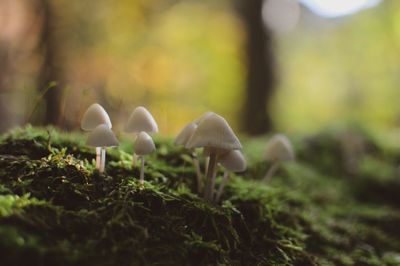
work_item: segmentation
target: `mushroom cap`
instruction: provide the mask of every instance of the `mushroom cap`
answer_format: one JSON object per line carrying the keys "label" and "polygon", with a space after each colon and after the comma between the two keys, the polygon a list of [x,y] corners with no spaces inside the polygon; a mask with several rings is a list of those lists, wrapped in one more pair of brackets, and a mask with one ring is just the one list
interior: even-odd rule
{"label": "mushroom cap", "polygon": [[207,147],[211,147],[220,149],[231,150],[240,149],[242,148],[241,144],[239,140],[230,127],[226,120],[222,117],[216,114],[210,114],[201,121],[196,130],[187,143],[185,148]]}
{"label": "mushroom cap", "polygon": [[115,135],[108,125],[104,124],[100,124],[102,125],[97,126],[94,130],[89,133],[86,143],[88,146],[95,147],[109,147],[116,146],[120,145]]}
{"label": "mushroom cap", "polygon": [[186,144],[195,131],[197,127],[197,125],[196,124],[192,122],[185,126],[177,136],[174,142],[174,144],[179,145],[186,145]]}
{"label": "mushroom cap", "polygon": [[218,159],[218,162],[226,169],[231,172],[242,172],[246,170],[247,166],[246,161],[241,151],[237,150],[233,150],[228,153],[222,156]]}
{"label": "mushroom cap", "polygon": [[141,106],[140,106],[136,108],[135,108],[130,117],[128,120],[127,127],[126,125],[125,131],[129,133],[139,133],[143,131],[146,132],[150,133],[154,132],[158,132],[158,126],[155,120],[149,111],[145,108]]}
{"label": "mushroom cap", "polygon": [[270,139],[267,145],[266,151],[264,157],[264,159],[274,161],[272,160],[288,161],[293,160],[295,159],[294,150],[292,145],[290,141],[285,135],[281,134],[277,134]]}
{"label": "mushroom cap", "polygon": [[[211,148],[209,147],[204,147],[203,150],[203,154],[205,157],[209,157],[211,153]],[[223,156],[229,153],[232,150],[223,149],[219,149],[218,151],[218,155],[221,156]]]}
{"label": "mushroom cap", "polygon": [[199,125],[204,119],[213,114],[216,114],[213,112],[209,111],[205,113],[200,117],[199,117],[192,122],[195,123],[197,125]]}
{"label": "mushroom cap", "polygon": [[94,103],[87,109],[82,118],[81,122],[81,126],[82,130],[88,131],[92,131],[93,130],[98,126],[102,124],[106,124],[109,128],[112,128],[112,124],[109,116],[105,110],[100,104],[96,103]]}
{"label": "mushroom cap", "polygon": [[156,149],[153,140],[150,135],[143,131],[141,132],[140,132],[135,142],[134,147],[134,151],[137,155],[141,156],[149,154],[155,150]]}

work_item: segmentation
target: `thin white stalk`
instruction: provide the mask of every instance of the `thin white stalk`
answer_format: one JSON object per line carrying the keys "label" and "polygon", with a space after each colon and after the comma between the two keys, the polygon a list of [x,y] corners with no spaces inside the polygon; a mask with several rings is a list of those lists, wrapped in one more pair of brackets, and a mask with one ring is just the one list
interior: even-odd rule
{"label": "thin white stalk", "polygon": [[101,162],[99,171],[100,173],[104,173],[105,167],[106,155],[106,151],[105,147],[102,147],[101,150]]}
{"label": "thin white stalk", "polygon": [[202,189],[202,175],[200,167],[200,165],[197,154],[195,150],[192,150],[192,158],[194,166],[196,171],[197,185],[197,189],[198,193],[201,193]]}
{"label": "thin white stalk", "polygon": [[143,186],[144,184],[144,171],[145,161],[144,156],[141,156],[141,163],[140,178],[140,185]]}
{"label": "thin white stalk", "polygon": [[206,181],[204,193],[204,198],[205,200],[210,202],[212,201],[213,189],[213,185],[215,181],[217,159],[217,150],[213,148],[210,152],[210,159],[209,164],[207,170]]}
{"label": "thin white stalk", "polygon": [[218,163],[216,163],[213,173],[211,181],[210,199],[212,201],[213,201],[215,192],[215,185],[216,177],[218,169]]}
{"label": "thin white stalk", "polygon": [[99,170],[100,170],[101,162],[101,147],[96,147],[96,169]]}
{"label": "thin white stalk", "polygon": [[229,171],[225,170],[224,173],[223,178],[220,185],[217,193],[215,197],[215,202],[217,203],[219,202],[221,197],[223,193],[224,188],[228,182],[229,178],[229,173],[230,175]]}
{"label": "thin white stalk", "polygon": [[210,158],[208,155],[205,159],[205,163],[204,167],[205,169],[204,168],[204,173],[207,173],[209,164]]}
{"label": "thin white stalk", "polygon": [[276,172],[278,169],[280,164],[279,161],[274,161],[266,174],[263,179],[263,182],[269,183],[273,176]]}

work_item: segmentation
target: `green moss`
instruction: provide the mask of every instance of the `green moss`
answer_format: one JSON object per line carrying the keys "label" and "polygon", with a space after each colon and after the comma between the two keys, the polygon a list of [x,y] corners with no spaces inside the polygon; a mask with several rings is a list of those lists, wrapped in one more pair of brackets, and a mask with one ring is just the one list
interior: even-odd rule
{"label": "green moss", "polygon": [[373,149],[365,149],[358,160],[356,171],[349,172],[341,166],[346,162],[333,133],[319,135],[314,141],[319,145],[309,146],[309,140],[296,139],[299,161],[282,166],[278,174],[269,185],[259,181],[269,165],[259,160],[264,140],[251,140],[246,152],[249,158],[249,170],[242,176],[233,176],[220,205],[208,204],[195,194],[195,173],[188,153],[182,148],[173,146],[169,140],[156,139],[157,152],[148,158],[144,189],[137,184],[138,169],[131,169],[130,141],[124,141],[121,149],[110,149],[107,154],[106,175],[99,175],[94,169],[94,150],[84,147],[82,134],[63,134],[52,128],[44,129],[28,128],[15,130],[4,136],[0,145],[0,250],[2,261],[9,265],[90,265],[325,265],[400,265],[400,214],[398,197],[395,188],[399,178],[394,163],[398,154],[385,152],[366,135],[362,135]]}

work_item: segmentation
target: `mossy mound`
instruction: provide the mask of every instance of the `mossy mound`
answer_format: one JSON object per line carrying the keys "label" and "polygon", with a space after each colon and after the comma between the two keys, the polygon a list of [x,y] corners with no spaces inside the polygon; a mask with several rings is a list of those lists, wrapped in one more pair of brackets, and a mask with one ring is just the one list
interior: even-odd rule
{"label": "mossy mound", "polygon": [[[321,134],[311,140],[300,138],[296,143],[299,161],[284,165],[270,185],[259,182],[269,164],[259,160],[258,147],[263,146],[262,140],[244,142],[249,160],[249,169],[241,176],[233,176],[220,205],[207,204],[194,191],[195,173],[188,154],[184,149],[173,146],[169,140],[157,139],[157,152],[148,158],[145,187],[138,186],[138,169],[131,169],[130,142],[124,142],[121,149],[111,149],[107,155],[106,175],[99,175],[94,169],[94,151],[83,145],[83,136],[79,134],[65,134],[53,129],[28,128],[15,130],[4,136],[0,144],[0,241],[1,265],[253,265],[400,265],[400,179],[397,167],[400,156],[394,151],[388,152],[367,135],[358,133],[366,140],[366,147],[352,155],[357,159],[348,170],[345,163],[352,151],[338,149],[336,133]],[[318,154],[323,154],[323,163],[319,164]]]}

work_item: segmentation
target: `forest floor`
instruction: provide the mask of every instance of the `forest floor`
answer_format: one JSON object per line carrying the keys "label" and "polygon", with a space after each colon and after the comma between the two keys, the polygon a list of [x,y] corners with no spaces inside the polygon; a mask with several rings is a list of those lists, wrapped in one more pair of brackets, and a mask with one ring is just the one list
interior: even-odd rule
{"label": "forest floor", "polygon": [[124,141],[120,148],[109,149],[107,156],[106,175],[100,175],[94,168],[94,150],[84,145],[85,135],[76,133],[63,133],[51,128],[28,128],[16,129],[3,136],[0,143],[0,265],[378,265],[400,265],[400,151],[378,140],[363,130],[328,130],[313,136],[292,136],[298,160],[283,165],[269,184],[260,181],[270,165],[261,159],[267,138],[242,140],[249,168],[245,173],[233,176],[220,204],[207,203],[195,193],[195,172],[186,149],[172,145],[172,140],[156,139],[157,152],[148,157],[144,189],[138,185],[139,168],[132,169],[131,142]]}

